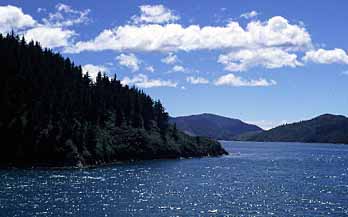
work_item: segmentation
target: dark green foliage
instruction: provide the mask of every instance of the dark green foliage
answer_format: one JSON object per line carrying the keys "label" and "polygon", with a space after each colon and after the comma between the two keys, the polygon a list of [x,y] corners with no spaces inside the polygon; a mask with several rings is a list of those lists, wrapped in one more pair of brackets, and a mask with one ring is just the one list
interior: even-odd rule
{"label": "dark green foliage", "polygon": [[[81,67],[76,65],[69,59],[47,49],[43,50],[39,44],[33,42],[27,43],[13,34],[4,37],[0,34],[0,67],[1,71],[0,88],[0,124],[1,146],[0,159],[1,163],[28,164],[66,164],[70,165],[83,164],[95,164],[99,162],[109,162],[117,160],[142,159],[155,158],[168,155],[172,157],[186,155],[183,150],[191,147],[190,140],[186,143],[178,138],[173,139],[168,121],[168,115],[160,101],[154,101],[147,95],[140,90],[134,87],[123,86],[116,77],[109,79],[106,75],[98,74],[95,82],[91,81],[88,74],[83,75]],[[207,149],[205,155],[216,152]]]}
{"label": "dark green foliage", "polygon": [[212,114],[201,114],[197,115],[186,116],[173,118],[169,119],[171,123],[175,123],[179,129],[193,136],[204,136],[215,139],[226,140],[232,140],[238,135],[250,132],[261,131],[263,130],[255,125],[248,124],[241,121],[237,119],[228,118]]}
{"label": "dark green foliage", "polygon": [[326,114],[307,121],[303,121],[291,124],[287,124],[256,134],[245,136],[240,140],[257,141],[272,141],[295,142],[322,143],[339,143],[348,144],[348,118],[343,116]]}
{"label": "dark green foliage", "polygon": [[173,125],[173,129],[172,136],[177,142],[179,136],[178,133],[177,127],[175,122]]}

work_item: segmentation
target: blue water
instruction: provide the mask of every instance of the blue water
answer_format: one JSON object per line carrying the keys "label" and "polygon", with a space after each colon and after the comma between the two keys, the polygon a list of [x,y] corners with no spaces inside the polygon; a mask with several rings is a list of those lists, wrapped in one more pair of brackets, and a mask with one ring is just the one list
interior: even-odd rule
{"label": "blue water", "polygon": [[225,147],[228,151],[236,153],[225,157],[178,160],[165,160],[147,161],[92,169],[70,170],[49,170],[45,169],[23,170],[0,170],[0,216],[135,216],[293,216],[348,216],[348,146],[342,145],[319,144],[223,142]]}

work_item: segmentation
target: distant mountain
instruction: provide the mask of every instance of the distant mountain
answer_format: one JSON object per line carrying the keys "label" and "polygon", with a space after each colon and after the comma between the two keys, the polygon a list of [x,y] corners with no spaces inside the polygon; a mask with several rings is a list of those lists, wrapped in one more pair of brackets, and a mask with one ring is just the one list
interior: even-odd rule
{"label": "distant mountain", "polygon": [[310,120],[279,126],[270,130],[247,136],[240,138],[241,140],[254,141],[272,141],[295,142],[322,143],[339,143],[348,144],[348,118],[340,115],[325,114],[314,118]]}
{"label": "distant mountain", "polygon": [[261,128],[255,125],[245,123],[240,120],[236,119],[229,118],[217,115],[204,113],[204,114],[195,115],[178,117],[174,118],[170,118],[169,122],[173,124],[176,123],[177,128],[185,132],[190,135],[195,136],[205,136],[211,138],[223,140],[231,140],[235,138],[235,136],[242,134],[253,132],[258,132],[263,131]]}

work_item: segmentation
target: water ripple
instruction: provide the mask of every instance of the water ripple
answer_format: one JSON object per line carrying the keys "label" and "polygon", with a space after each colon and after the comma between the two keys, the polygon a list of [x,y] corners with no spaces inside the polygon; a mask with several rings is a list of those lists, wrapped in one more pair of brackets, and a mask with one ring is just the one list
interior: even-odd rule
{"label": "water ripple", "polygon": [[232,152],[240,154],[217,158],[207,158],[183,160],[167,160],[147,161],[93,169],[77,170],[0,170],[0,216],[184,216],[342,216],[348,216],[348,146],[315,144],[259,143],[248,143],[226,142],[225,147]]}

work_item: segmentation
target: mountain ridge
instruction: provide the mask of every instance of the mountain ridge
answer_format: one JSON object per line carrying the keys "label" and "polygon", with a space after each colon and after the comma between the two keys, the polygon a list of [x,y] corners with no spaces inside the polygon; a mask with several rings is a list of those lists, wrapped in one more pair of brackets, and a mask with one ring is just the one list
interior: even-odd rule
{"label": "mountain ridge", "polygon": [[348,120],[347,116],[330,114],[326,113],[315,117],[311,119],[278,126],[269,130],[258,133],[253,135],[243,137],[237,139],[245,141],[251,141],[274,142],[293,142],[316,143],[337,143],[348,144]]}
{"label": "mountain ridge", "polygon": [[191,115],[174,117],[170,117],[169,122],[173,124],[176,124],[177,128],[193,136],[204,136],[215,139],[224,140],[230,140],[235,138],[235,136],[246,133],[251,132],[263,131],[263,129],[255,125],[244,122],[238,119],[223,116],[210,113],[203,113],[201,114],[195,114]]}

